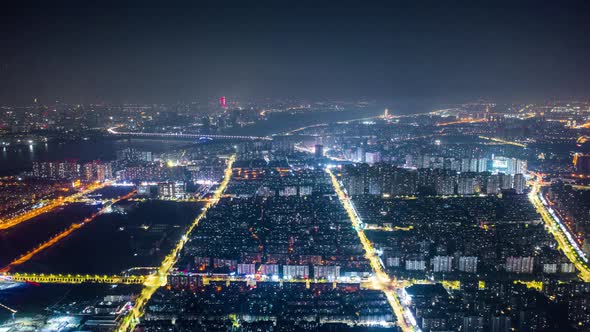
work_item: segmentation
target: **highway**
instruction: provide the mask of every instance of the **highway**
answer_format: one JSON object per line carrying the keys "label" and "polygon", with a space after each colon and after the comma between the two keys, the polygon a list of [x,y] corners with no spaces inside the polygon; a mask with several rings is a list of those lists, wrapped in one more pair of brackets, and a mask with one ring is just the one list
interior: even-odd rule
{"label": "highway", "polygon": [[369,261],[371,267],[374,273],[374,278],[375,288],[383,291],[396,316],[398,326],[404,331],[414,331],[415,327],[410,325],[405,318],[404,313],[404,308],[397,297],[396,290],[404,286],[396,281],[392,281],[383,269],[382,263],[371,243],[366,236],[361,225],[360,219],[351,201],[343,191],[336,177],[330,169],[326,169],[327,173],[330,175],[333,187],[338,197],[346,211],[365,251],[365,256]]}
{"label": "highway", "polygon": [[[7,273],[0,274],[0,283],[27,283],[50,284],[75,284],[90,283],[113,284],[145,284],[154,280],[154,275],[126,275],[128,271],[149,270],[159,269],[154,267],[138,267],[128,269],[121,275],[81,275],[63,274]],[[297,278],[281,279],[277,277],[271,277],[263,275],[247,276],[243,276],[225,274],[192,273],[176,272],[170,272],[167,276],[197,276],[201,278],[204,285],[210,284],[212,282],[223,282],[229,285],[234,282],[249,283],[275,283],[281,285],[288,283],[293,283],[306,284],[307,289],[313,284],[332,284],[335,289],[340,284],[348,285],[353,284],[358,284],[361,289],[383,290],[383,286],[375,281],[373,278],[356,278],[352,279],[344,278],[339,278],[335,280],[303,278]],[[407,279],[393,281],[397,288],[401,288],[408,287],[415,284],[432,284],[436,282],[429,279]],[[537,280],[514,280],[513,283],[518,284],[523,284],[529,288],[533,288],[542,291],[545,282]],[[439,282],[448,290],[455,290],[459,289],[461,284],[459,280],[443,280]],[[481,280],[481,287],[485,289],[485,281]]]}
{"label": "highway", "polygon": [[24,273],[17,273],[11,274],[7,273],[3,273],[0,282],[29,282],[42,284],[46,283],[51,284],[70,284],[93,283],[116,284],[143,284],[147,278],[146,276],[136,276],[134,275],[130,276],[108,275],[82,275],[78,274],[74,275],[70,274],[46,274]]}
{"label": "highway", "polygon": [[481,118],[482,119],[464,118],[466,119],[461,119],[454,121],[445,122],[437,123],[436,126],[438,127],[443,126],[447,126],[459,124],[467,124],[480,123],[487,122],[487,119]]}
{"label": "highway", "polygon": [[168,133],[155,133],[133,132],[129,132],[117,131],[117,127],[112,127],[107,129],[108,133],[119,136],[134,137],[141,137],[168,138],[196,139],[205,138],[229,139],[246,140],[272,140],[272,137],[262,136],[253,136],[233,135],[199,134]]}
{"label": "highway", "polygon": [[7,310],[13,314],[17,313],[17,311],[1,303],[0,302],[0,307],[1,307]]}
{"label": "highway", "polygon": [[511,141],[504,140],[499,138],[489,137],[483,136],[479,136],[479,138],[502,144],[511,145],[523,148],[526,148],[527,146],[528,145],[519,142]]}
{"label": "highway", "polygon": [[[48,274],[26,273],[1,273],[0,282],[33,282],[41,284],[70,284],[93,283],[124,284],[145,284],[154,280],[153,275],[96,275]],[[308,287],[312,284],[322,284],[329,283],[335,286],[339,284],[360,284],[363,289],[375,289],[372,280],[364,279],[337,280],[317,279],[303,278],[275,279],[265,276],[240,276],[225,274],[220,274],[210,275],[206,273],[190,273],[190,275],[195,275],[202,278],[204,285],[213,282],[224,282],[228,284],[235,282],[251,282],[276,283],[280,284],[287,283],[305,283]],[[188,274],[171,272],[169,275],[174,276],[185,276]],[[134,268],[128,270],[134,270]]]}
{"label": "highway", "polygon": [[[327,126],[331,123],[334,123],[332,122],[328,123],[319,123],[305,126],[287,131],[277,135],[280,136],[287,136],[294,135],[299,132],[310,128],[320,127]],[[368,117],[348,120],[340,121],[335,122],[335,123],[342,124],[353,122],[364,121],[372,120],[381,118],[385,118],[384,117],[383,115],[378,115],[374,116]],[[391,118],[399,118],[396,116],[391,116]],[[404,116],[400,116],[398,117],[402,117]],[[275,136],[275,134],[272,135]]]}
{"label": "highway", "polygon": [[553,210],[542,196],[541,189],[543,183],[541,174],[531,173],[536,177],[532,184],[532,189],[528,196],[530,201],[541,216],[549,231],[554,237],[558,243],[559,247],[570,261],[580,273],[579,275],[582,280],[586,282],[590,282],[590,270],[587,264],[586,259],[578,244],[568,231],[566,227],[562,224]]}
{"label": "highway", "polygon": [[159,287],[165,285],[167,276],[179,257],[180,252],[188,240],[191,233],[207,213],[208,209],[216,205],[222,196],[232,176],[232,166],[235,160],[235,155],[232,155],[228,160],[224,175],[224,179],[219,185],[214,194],[211,200],[207,202],[193,222],[188,228],[177,244],[170,253],[165,257],[156,274],[146,279],[141,293],[136,300],[134,306],[122,320],[120,325],[118,326],[117,331],[132,331],[145,310],[145,306],[149,300]]}
{"label": "highway", "polygon": [[283,135],[287,136],[294,135],[299,132],[305,130],[309,128],[312,128],[326,126],[329,124],[327,123],[322,123],[318,124],[315,124],[302,127],[298,128],[285,132],[279,135]]}

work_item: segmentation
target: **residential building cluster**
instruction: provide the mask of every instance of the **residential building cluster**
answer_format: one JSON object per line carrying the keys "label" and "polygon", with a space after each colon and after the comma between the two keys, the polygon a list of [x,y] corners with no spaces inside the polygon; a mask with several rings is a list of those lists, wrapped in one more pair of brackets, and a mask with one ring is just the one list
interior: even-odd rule
{"label": "residential building cluster", "polygon": [[408,308],[408,315],[422,331],[491,331],[495,332],[522,331],[542,331],[567,329],[570,322],[556,312],[553,304],[541,293],[522,284],[507,282],[489,282],[483,283],[474,282],[470,283],[462,283],[461,288],[456,290],[447,290],[440,284],[425,285],[417,284],[398,292],[400,299]]}
{"label": "residential building cluster", "polygon": [[234,282],[228,285],[224,282],[212,282],[206,285],[197,285],[192,288],[171,284],[168,289],[159,289],[151,300],[139,328],[146,331],[178,330],[223,331],[230,331],[235,322],[239,320],[241,331],[357,331],[361,328],[372,327],[371,331],[390,331],[396,320],[384,294],[380,291],[359,289],[358,284],[340,285],[334,288],[332,284],[311,284],[309,288],[300,283],[258,283]]}
{"label": "residential building cluster", "polygon": [[540,218],[526,196],[505,194],[501,196],[451,197],[447,198],[429,197],[413,199],[385,199],[379,196],[356,196],[353,201],[366,229],[367,236],[381,255],[384,265],[393,275],[424,278],[431,275],[441,278],[475,279],[520,278],[524,275],[539,277],[572,278],[576,271],[572,263],[558,251],[555,240],[546,232]]}
{"label": "residential building cluster", "polygon": [[32,176],[37,179],[52,180],[80,180],[88,182],[97,181],[102,182],[108,180],[113,179],[113,171],[111,162],[97,160],[81,163],[77,160],[69,159],[56,161],[37,161],[33,162]]}
{"label": "residential building cluster", "polygon": [[495,195],[507,190],[512,190],[519,194],[525,193],[526,180],[523,174],[519,173],[514,175],[505,173],[494,174],[490,172],[459,172],[448,169],[434,169],[428,168],[412,169],[402,168],[383,163],[372,165],[365,164],[344,166],[342,170],[342,181],[347,192],[350,196],[366,195],[405,196],[426,195],[437,196],[460,195],[477,195],[482,194]]}
{"label": "residential building cluster", "polygon": [[363,249],[342,207],[334,197],[313,195],[309,196],[290,195],[290,196],[237,198],[224,198],[208,213],[207,217],[194,232],[186,246],[183,264],[195,271],[209,271],[217,273],[234,273],[240,275],[262,274],[284,278],[318,278],[334,280],[340,277],[365,277],[372,273],[365,256]]}
{"label": "residential building cluster", "polygon": [[292,278],[309,278],[336,279],[340,277],[365,277],[372,272],[357,236],[350,226],[350,221],[331,187],[328,175],[322,170],[303,169],[243,168],[236,162],[232,177],[226,191],[226,196],[213,208],[208,211],[207,216],[192,233],[178,267],[192,271],[203,271],[244,275],[260,274]]}

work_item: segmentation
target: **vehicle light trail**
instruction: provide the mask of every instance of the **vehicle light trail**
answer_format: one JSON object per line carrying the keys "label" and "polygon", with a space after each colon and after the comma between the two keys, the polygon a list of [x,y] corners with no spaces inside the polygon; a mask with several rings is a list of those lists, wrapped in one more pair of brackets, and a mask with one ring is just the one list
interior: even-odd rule
{"label": "vehicle light trail", "polygon": [[9,311],[13,314],[17,313],[17,311],[1,303],[0,302],[0,307],[1,307]]}
{"label": "vehicle light trail", "polygon": [[348,215],[365,251],[365,256],[368,260],[376,278],[376,287],[383,291],[396,316],[399,327],[404,331],[415,331],[414,327],[409,325],[406,320],[404,314],[404,309],[395,292],[400,286],[396,283],[392,283],[389,277],[383,269],[381,261],[377,255],[371,243],[366,236],[361,225],[360,219],[354,207],[347,196],[342,190],[339,182],[331,170],[327,168],[326,171],[330,176],[333,187],[337,195]]}
{"label": "vehicle light trail", "polygon": [[2,274],[1,277],[0,282],[21,282],[41,284],[41,283],[56,284],[72,284],[91,283],[114,284],[142,284],[145,282],[146,276],[139,276],[133,275],[129,276],[113,275],[80,275],[78,274],[74,275],[70,274],[66,275],[60,274],[46,274],[24,273],[16,273],[12,274]]}
{"label": "vehicle light trail", "polygon": [[25,213],[7,220],[0,220],[0,230],[7,229],[15,226],[21,223],[43,214],[49,212],[65,203],[73,202],[77,200],[83,196],[91,192],[105,187],[109,185],[108,181],[102,183],[89,185],[86,189],[79,192],[71,195],[63,199],[56,199],[52,200],[49,204],[31,211]]}
{"label": "vehicle light trail", "polygon": [[93,221],[97,216],[102,214],[111,207],[111,205],[121,200],[127,199],[131,197],[136,192],[135,190],[124,196],[118,198],[112,201],[112,203],[104,207],[99,211],[90,217],[85,219],[80,223],[74,224],[64,231],[58,234],[49,240],[43,243],[34,249],[27,253],[16,259],[6,266],[0,270],[1,273],[5,273],[9,271],[14,267],[22,264],[30,260],[34,256],[40,252],[52,246],[71,234],[76,230]]}
{"label": "vehicle light trail", "polygon": [[550,207],[547,207],[547,201],[542,197],[541,190],[541,185],[542,179],[540,175],[533,173],[536,178],[532,185],[532,189],[528,196],[531,203],[536,209],[541,216],[549,231],[554,237],[558,243],[559,247],[570,261],[580,273],[579,275],[582,280],[586,282],[590,282],[590,269],[587,264],[585,255],[580,249],[575,240],[560,221]]}
{"label": "vehicle light trail", "polygon": [[172,251],[165,257],[156,274],[149,277],[144,284],[144,288],[136,300],[134,306],[122,320],[116,331],[132,331],[145,310],[145,306],[157,289],[165,284],[167,275],[177,261],[180,253],[182,249],[188,240],[190,235],[195,227],[197,227],[210,208],[217,204],[226,188],[232,176],[232,167],[235,160],[235,155],[232,155],[228,160],[226,169],[224,174],[224,178],[216,190],[211,200],[206,203],[201,212],[193,221]]}
{"label": "vehicle light trail", "polygon": [[224,139],[232,139],[255,140],[272,140],[272,137],[260,136],[252,136],[230,135],[206,134],[195,134],[173,133],[161,133],[139,132],[127,132],[117,131],[118,127],[112,127],[107,129],[107,131],[109,134],[121,136],[144,137],[169,138],[200,139],[198,138],[206,137]]}
{"label": "vehicle light trail", "polygon": [[525,148],[528,146],[525,144],[513,141],[509,141],[497,138],[492,137],[480,136],[479,137],[479,138],[502,144],[511,145],[519,147]]}
{"label": "vehicle light trail", "polygon": [[576,143],[579,145],[583,144],[589,141],[590,141],[590,136],[584,135],[585,136],[581,136],[577,139]]}
{"label": "vehicle light trail", "polygon": [[446,126],[458,124],[469,124],[487,122],[487,119],[482,118],[480,119],[465,118],[467,119],[461,119],[454,121],[444,122],[438,123],[435,125],[439,127],[442,126]]}
{"label": "vehicle light trail", "polygon": [[[327,126],[330,124],[328,123],[316,123],[318,124],[314,124],[305,126],[287,131],[280,134],[278,135],[287,135],[285,136],[293,135],[301,131],[303,131],[310,128],[322,127]],[[369,117],[353,119],[349,120],[338,121],[335,123],[342,124],[347,123],[354,122],[384,118],[383,114]],[[395,116],[390,116],[390,117],[394,118],[398,118]],[[402,117],[404,116],[399,116]]]}

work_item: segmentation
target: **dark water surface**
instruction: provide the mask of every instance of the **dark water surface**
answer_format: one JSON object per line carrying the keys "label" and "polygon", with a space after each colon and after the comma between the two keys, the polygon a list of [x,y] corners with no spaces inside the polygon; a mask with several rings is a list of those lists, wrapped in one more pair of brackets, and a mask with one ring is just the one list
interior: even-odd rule
{"label": "dark water surface", "polygon": [[[17,174],[22,171],[31,169],[33,161],[46,160],[62,160],[68,158],[78,159],[84,161],[99,159],[106,160],[113,160],[116,156],[116,151],[129,146],[146,149],[157,152],[163,152],[185,143],[168,141],[164,143],[156,140],[119,139],[106,138],[86,141],[59,143],[41,143],[30,146],[13,146],[0,149],[0,176]],[[358,110],[331,112],[321,112],[312,114],[302,113],[295,114],[283,113],[270,114],[269,119],[247,127],[224,130],[223,133],[237,135],[255,135],[260,136],[278,133],[312,124],[346,120],[372,116],[382,113],[382,109],[362,109]]]}

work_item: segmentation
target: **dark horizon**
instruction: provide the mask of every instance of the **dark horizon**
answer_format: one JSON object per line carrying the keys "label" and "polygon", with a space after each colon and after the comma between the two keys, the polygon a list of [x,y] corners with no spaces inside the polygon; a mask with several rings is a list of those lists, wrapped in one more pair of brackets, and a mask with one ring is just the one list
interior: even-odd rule
{"label": "dark horizon", "polygon": [[198,100],[223,95],[246,99],[258,98],[336,99],[353,100],[366,99],[388,102],[424,101],[446,103],[464,102],[482,99],[501,102],[536,102],[557,99],[588,99],[590,46],[586,37],[590,32],[587,3],[572,1],[551,4],[527,1],[516,4],[500,1],[483,6],[472,2],[381,4],[377,2],[360,5],[350,2],[315,4],[311,2],[280,2],[254,8],[241,3],[194,4],[169,8],[146,2],[124,8],[107,5],[82,8],[79,3],[63,3],[55,8],[47,4],[6,8],[1,24],[0,40],[3,45],[0,55],[0,104],[30,104],[34,98],[49,104],[57,100],[69,103],[167,103]]}

